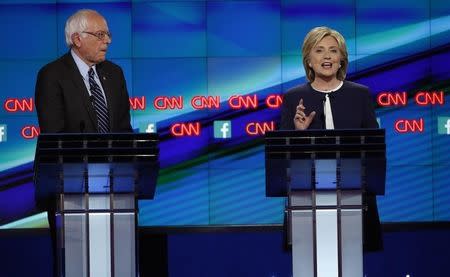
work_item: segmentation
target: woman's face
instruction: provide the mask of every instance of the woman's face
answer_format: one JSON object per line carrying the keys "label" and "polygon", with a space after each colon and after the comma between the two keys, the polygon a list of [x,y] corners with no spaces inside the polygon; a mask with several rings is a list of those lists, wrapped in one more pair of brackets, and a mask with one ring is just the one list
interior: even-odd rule
{"label": "woman's face", "polygon": [[337,73],[340,67],[341,56],[336,39],[331,36],[326,36],[312,49],[309,55],[309,65],[315,73],[315,78],[320,78],[326,80],[336,78]]}

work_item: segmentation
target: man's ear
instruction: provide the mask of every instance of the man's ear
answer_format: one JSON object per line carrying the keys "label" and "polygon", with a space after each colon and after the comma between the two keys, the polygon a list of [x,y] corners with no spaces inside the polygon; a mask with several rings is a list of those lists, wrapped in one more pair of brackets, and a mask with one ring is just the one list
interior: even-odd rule
{"label": "man's ear", "polygon": [[81,45],[81,41],[80,36],[78,33],[73,33],[71,36],[72,41],[73,45],[77,47],[78,49]]}

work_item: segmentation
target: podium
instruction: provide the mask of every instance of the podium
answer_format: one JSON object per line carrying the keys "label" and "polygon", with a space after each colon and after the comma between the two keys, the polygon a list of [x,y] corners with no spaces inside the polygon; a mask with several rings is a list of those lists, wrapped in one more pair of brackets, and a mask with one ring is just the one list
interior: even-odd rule
{"label": "podium", "polygon": [[45,206],[56,210],[57,256],[58,276],[75,277],[101,277],[138,276],[137,233],[137,199],[153,199],[159,167],[158,156],[158,138],[156,134],[142,134],[118,133],[116,134],[41,134],[38,138],[35,157],[34,176],[37,206]]}
{"label": "podium", "polygon": [[287,220],[288,240],[292,245],[292,259],[293,277],[363,277],[363,229],[362,218],[365,207],[364,198],[365,194],[384,195],[386,163],[385,129],[359,129],[357,130],[324,130],[280,131],[268,132],[265,137],[266,195],[270,197],[287,197],[287,205],[285,213]]}

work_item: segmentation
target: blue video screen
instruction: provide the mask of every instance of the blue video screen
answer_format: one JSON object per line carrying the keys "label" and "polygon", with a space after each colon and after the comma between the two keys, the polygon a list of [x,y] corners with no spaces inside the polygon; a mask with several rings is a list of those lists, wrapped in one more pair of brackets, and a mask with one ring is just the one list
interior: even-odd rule
{"label": "blue video screen", "polygon": [[[306,81],[301,52],[302,40],[310,29],[317,26],[328,26],[339,31],[345,37],[349,55],[348,79],[370,87],[380,126],[386,130],[387,155],[386,194],[377,198],[382,222],[409,222],[450,221],[450,103],[450,2],[429,0],[373,1],[338,0],[168,1],[37,1],[3,1],[0,5],[0,27],[9,37],[0,43],[0,82],[2,86],[0,114],[0,228],[34,227],[47,225],[45,216],[41,216],[34,203],[33,170],[34,153],[39,129],[34,104],[34,87],[38,70],[47,63],[68,52],[64,35],[64,23],[70,15],[82,8],[96,9],[106,18],[113,37],[107,58],[121,66],[124,72],[130,97],[132,126],[136,132],[158,132],[160,137],[160,159],[161,167],[154,200],[139,200],[139,226],[179,226],[258,225],[282,224],[285,199],[265,197],[264,132],[277,128],[281,96],[289,89]],[[427,99],[423,92],[436,97]]]}

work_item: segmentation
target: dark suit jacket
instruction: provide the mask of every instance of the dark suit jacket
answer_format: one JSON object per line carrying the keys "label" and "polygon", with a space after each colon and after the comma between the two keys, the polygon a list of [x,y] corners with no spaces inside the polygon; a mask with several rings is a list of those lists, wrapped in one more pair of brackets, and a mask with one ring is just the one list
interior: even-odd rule
{"label": "dark suit jacket", "polygon": [[[82,77],[70,52],[44,66],[38,73],[35,91],[35,100],[39,124],[41,133],[98,133],[98,126],[97,117]],[[130,109],[129,98],[123,73],[120,67],[108,61],[105,61],[95,66],[107,100],[111,132],[132,132],[130,121]],[[38,208],[48,211],[48,219],[52,241],[54,271],[56,277],[56,260],[57,246],[55,216],[55,207],[56,199],[50,198],[36,203]]]}
{"label": "dark suit jacket", "polygon": [[[348,81],[344,81],[342,87],[338,90],[330,94],[330,102],[332,110],[334,127],[338,129],[379,128],[377,123],[369,89],[365,86]],[[317,113],[308,129],[325,129],[325,120],[323,111],[323,107],[325,99],[323,93],[314,90],[309,83],[290,89],[283,97],[283,104],[281,110],[281,116],[280,129],[285,130],[295,130],[294,118],[300,99],[303,99],[303,104],[305,107],[305,114],[308,115],[313,111]],[[367,208],[364,212],[363,222],[364,220],[364,250],[369,251],[382,250],[382,236],[376,200],[375,196],[369,194],[364,196]]]}
{"label": "dark suit jacket", "polygon": [[[330,93],[330,102],[332,109],[334,125],[335,129],[376,128],[379,128],[375,115],[369,89],[365,86],[345,80],[344,83],[340,89],[334,92]],[[303,99],[303,103],[306,115],[309,115],[312,111],[316,111],[316,115],[308,129],[324,129],[324,119],[323,106],[325,98],[324,93],[318,92],[313,89],[309,83],[290,89],[283,97],[283,104],[281,110],[281,116],[280,129],[285,130],[291,130],[295,129],[293,120],[296,112],[296,108],[299,103],[300,99]]]}
{"label": "dark suit jacket", "polygon": [[[90,99],[89,94],[74,60],[72,56],[69,52],[58,59],[46,65],[39,71],[35,91],[35,100],[40,129],[41,133],[77,133],[81,132],[92,133],[98,132],[98,126],[96,114]],[[130,123],[130,110],[129,98],[123,73],[120,67],[109,61],[105,61],[96,65],[96,69],[107,99],[111,132],[131,132],[132,130]]]}

